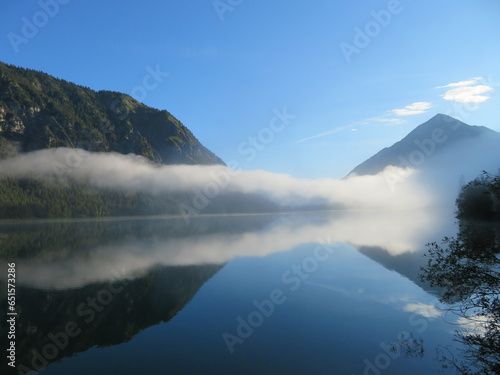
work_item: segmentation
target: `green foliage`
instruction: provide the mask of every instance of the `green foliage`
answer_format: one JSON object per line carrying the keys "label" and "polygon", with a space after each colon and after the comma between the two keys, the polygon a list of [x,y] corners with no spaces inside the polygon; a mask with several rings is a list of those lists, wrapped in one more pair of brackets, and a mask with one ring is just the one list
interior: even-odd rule
{"label": "green foliage", "polygon": [[496,220],[500,220],[500,174],[494,176],[484,171],[482,175],[463,186],[459,195],[456,201],[457,209],[457,216],[462,219]]}
{"label": "green foliage", "polygon": [[[76,85],[40,72],[0,63],[0,159],[8,158],[22,152],[59,147],[79,148],[94,152],[115,152],[141,155],[157,163],[172,164],[223,164],[222,160],[205,148],[184,125],[165,110],[158,110],[146,106],[127,95],[109,91],[96,92],[86,87]],[[137,192],[112,191],[108,189],[100,189],[80,181],[58,179],[47,181],[33,178],[16,179],[0,176],[0,219],[53,218],[66,218],[166,214],[180,214],[179,204],[184,203],[192,208],[194,192],[156,195]],[[202,210],[192,209],[198,213],[266,212],[277,210],[276,206],[263,197],[224,192],[214,198]]]}
{"label": "green foliage", "polygon": [[192,207],[194,214],[255,213],[276,212],[280,210],[279,206],[258,195],[221,192],[221,194],[207,201],[207,205],[201,211],[193,207],[194,192],[161,193],[155,194],[140,192],[128,192],[94,187],[90,184],[80,181],[65,179],[57,179],[50,181],[30,179],[0,178],[0,219],[62,218],[76,218],[118,216],[157,215],[181,215],[181,204]]}
{"label": "green foliage", "polygon": [[18,151],[14,145],[6,140],[0,137],[0,160],[16,156],[18,153]]}
{"label": "green foliage", "polygon": [[104,152],[113,151],[125,154],[132,153],[143,156],[155,162],[167,164],[223,164],[222,160],[205,148],[186,127],[165,110],[159,110],[148,107],[125,94],[107,91],[96,91],[32,70],[20,68],[0,63],[0,140],[19,144],[22,152],[59,147],[82,148],[89,151]]}
{"label": "green foliage", "polygon": [[500,230],[498,225],[500,218],[500,173],[496,177],[484,172],[481,176],[463,186],[456,201],[457,209],[457,216],[460,220],[460,231],[456,238],[445,237],[440,245],[435,242],[428,244],[428,251],[425,255],[428,259],[427,265],[421,269],[421,279],[442,290],[440,301],[447,305],[447,310],[457,315],[462,323],[466,323],[470,326],[456,331],[456,340],[465,346],[457,358],[448,348],[438,348],[438,357],[444,368],[453,368],[461,375],[487,375],[500,373]]}
{"label": "green foliage", "polygon": [[60,182],[50,182],[31,179],[0,179],[0,219],[54,218],[70,218],[137,215],[160,214],[178,214],[178,201],[185,198],[180,195],[175,196],[166,194],[155,196],[143,193],[128,194],[120,191],[114,191],[106,189],[99,189],[87,184],[66,181],[64,184]]}
{"label": "green foliage", "polygon": [[[22,152],[58,147],[79,148],[94,152],[118,152],[124,154],[132,153],[143,156],[157,163],[172,164],[223,164],[222,160],[201,145],[191,132],[167,111],[150,108],[124,94],[108,91],[95,91],[40,72],[0,63],[0,159],[5,159]],[[15,179],[3,176],[0,180],[0,219],[55,218],[134,215],[141,214],[179,214],[179,202],[190,203],[192,194],[161,194],[157,195],[99,189],[79,181],[45,181],[33,179]]]}
{"label": "green foliage", "polygon": [[448,305],[447,309],[461,318],[462,323],[466,322],[472,327],[456,330],[456,340],[465,346],[460,355],[460,359],[456,357],[446,348],[438,348],[439,360],[443,363],[443,367],[452,367],[459,373],[464,375],[475,374],[487,375],[500,373],[500,250],[498,241],[499,229],[497,223],[479,222],[461,222],[460,232],[457,238],[444,238],[441,244],[433,243],[428,244],[428,262],[426,267],[422,268],[421,278],[432,286],[443,288],[440,301]]}

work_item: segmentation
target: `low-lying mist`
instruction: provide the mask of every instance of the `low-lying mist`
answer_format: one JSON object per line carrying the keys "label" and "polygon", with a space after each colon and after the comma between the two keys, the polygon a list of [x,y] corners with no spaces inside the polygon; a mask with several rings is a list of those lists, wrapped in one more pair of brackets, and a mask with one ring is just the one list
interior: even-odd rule
{"label": "low-lying mist", "polygon": [[[98,187],[128,192],[144,192],[154,194],[166,192],[181,192],[193,197],[193,201],[202,194],[209,198],[219,196],[223,198],[225,193],[259,194],[280,204],[295,207],[320,202],[361,212],[337,212],[335,217],[318,223],[307,221],[305,225],[297,226],[286,221],[267,227],[263,230],[249,233],[217,234],[164,239],[155,237],[145,241],[128,239],[111,246],[98,247],[83,258],[53,260],[40,269],[38,260],[23,262],[24,280],[28,285],[43,285],[47,287],[77,287],[90,282],[106,280],[113,265],[119,264],[125,277],[133,277],[144,272],[155,264],[172,265],[184,265],[227,262],[235,256],[262,256],[317,241],[320,237],[331,243],[347,243],[356,247],[380,247],[392,255],[418,251],[427,241],[439,238],[445,234],[429,235],[441,225],[436,217],[438,210],[428,209],[446,206],[447,223],[451,225],[454,202],[459,191],[459,176],[465,182],[477,176],[482,169],[495,168],[498,160],[490,154],[481,153],[479,149],[471,149],[467,157],[458,145],[454,152],[436,156],[417,169],[406,169],[389,166],[377,175],[363,176],[350,176],[344,179],[327,178],[310,180],[260,170],[248,171],[235,170],[219,165],[157,165],[140,156],[114,153],[93,153],[81,150],[63,148],[42,150],[24,154],[0,161],[0,177],[33,178],[55,182],[70,180],[90,183]],[[413,211],[386,211],[410,209]]]}
{"label": "low-lying mist", "polygon": [[63,181],[69,179],[90,183],[98,187],[133,192],[159,193],[166,192],[181,192],[193,194],[193,199],[201,194],[208,199],[227,193],[259,194],[279,204],[294,207],[305,206],[321,202],[328,205],[348,209],[400,209],[428,207],[434,204],[431,185],[420,179],[417,171],[409,169],[402,169],[390,166],[383,172],[376,175],[362,176],[353,176],[343,179],[324,178],[312,180],[295,178],[289,175],[268,172],[261,170],[242,171],[219,165],[157,165],[140,156],[114,153],[93,153],[77,149],[58,148],[31,152],[0,161],[0,177],[31,178],[56,181]]}

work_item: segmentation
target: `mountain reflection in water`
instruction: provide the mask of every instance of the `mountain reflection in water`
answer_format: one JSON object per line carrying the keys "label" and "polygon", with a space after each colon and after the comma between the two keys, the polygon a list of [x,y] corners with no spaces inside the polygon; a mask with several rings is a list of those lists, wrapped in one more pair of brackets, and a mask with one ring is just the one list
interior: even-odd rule
{"label": "mountain reflection in water", "polygon": [[[360,212],[324,212],[303,214],[198,217],[187,224],[181,219],[154,218],[89,221],[58,221],[0,225],[2,263],[17,262],[18,354],[17,362],[35,370],[37,365],[46,374],[85,371],[80,358],[97,355],[96,347],[114,346],[104,363],[110,366],[119,351],[121,373],[133,372],[134,356],[123,358],[140,340],[148,339],[145,348],[150,362],[174,362],[175,373],[203,373],[207,362],[221,371],[255,372],[271,366],[279,373],[293,367],[297,373],[308,373],[293,358],[297,350],[315,359],[320,373],[335,373],[334,368],[360,373],[374,363],[386,343],[398,343],[400,361],[394,359],[387,373],[396,373],[413,361],[423,368],[432,368],[434,361],[422,358],[425,344],[448,338],[449,332],[430,314],[418,309],[436,299],[414,284],[420,282],[416,277],[425,243],[449,232],[452,221],[447,212],[405,211]],[[281,290],[286,300],[251,338],[235,346],[235,355],[230,354],[222,337],[225,332],[236,335],[238,316],[245,317],[255,309],[254,301],[264,301],[275,288]],[[320,243],[338,246],[328,259],[305,276],[296,291],[284,282],[284,273],[302,265]],[[55,356],[43,350],[66,330],[68,322],[74,322],[73,333],[80,329]],[[278,345],[280,352],[261,352],[263,345]],[[245,369],[241,368],[251,357],[256,362]],[[328,346],[335,350],[335,355],[323,353]],[[281,367],[285,355],[291,363]],[[2,334],[6,334],[7,325],[2,321]],[[60,361],[79,352],[77,357]]]}

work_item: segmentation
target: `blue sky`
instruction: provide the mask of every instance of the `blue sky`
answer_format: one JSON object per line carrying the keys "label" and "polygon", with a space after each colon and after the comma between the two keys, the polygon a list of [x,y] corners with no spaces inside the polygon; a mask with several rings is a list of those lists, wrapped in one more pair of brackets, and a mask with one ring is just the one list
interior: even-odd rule
{"label": "blue sky", "polygon": [[[245,169],[262,169],[306,178],[343,177],[355,166],[381,149],[394,143],[418,125],[438,113],[447,113],[466,122],[500,130],[499,102],[500,70],[500,2],[493,0],[466,1],[462,0],[319,1],[209,0],[175,1],[171,0],[123,1],[40,0],[19,2],[2,2],[0,6],[0,61],[36,69],[97,90],[106,89],[130,94],[150,106],[168,110],[188,127],[204,145],[228,162],[232,161]],[[288,113],[284,123],[275,119],[278,114]]]}

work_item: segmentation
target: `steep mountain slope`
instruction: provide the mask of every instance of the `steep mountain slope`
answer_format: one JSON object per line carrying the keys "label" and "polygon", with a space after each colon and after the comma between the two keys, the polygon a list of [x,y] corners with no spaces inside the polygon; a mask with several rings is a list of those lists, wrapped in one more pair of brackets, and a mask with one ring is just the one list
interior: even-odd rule
{"label": "steep mountain slope", "polygon": [[[147,107],[125,94],[107,91],[96,91],[32,70],[15,67],[0,62],[0,159],[6,159],[14,156],[18,153],[59,147],[78,148],[93,152],[113,152],[141,155],[158,164],[225,164],[222,160],[203,146],[188,129],[168,112]],[[47,218],[177,214],[184,214],[182,207],[193,205],[193,192],[159,192],[154,194],[140,191],[128,191],[100,188],[87,181],[66,178],[48,179],[29,177],[23,179],[3,174],[0,178],[0,219]],[[203,213],[265,212],[276,209],[276,205],[267,199],[257,195],[227,192],[222,192],[210,201]]]}
{"label": "steep mountain slope", "polygon": [[500,134],[488,128],[481,126],[472,126],[464,123],[452,117],[442,114],[438,114],[416,128],[400,141],[389,147],[385,148],[353,169],[349,174],[366,175],[372,175],[380,172],[389,165],[416,168],[431,164],[429,161],[452,150],[456,154],[459,147],[465,152],[480,147],[483,151],[500,149]]}
{"label": "steep mountain slope", "polygon": [[7,141],[24,152],[47,148],[62,147],[76,147],[97,152],[113,151],[125,154],[132,153],[144,156],[153,161],[165,164],[223,164],[223,161],[203,146],[188,129],[168,112],[147,107],[125,94],[107,91],[96,91],[56,78],[44,73],[0,63],[0,144],[4,150],[0,155],[9,149]]}

